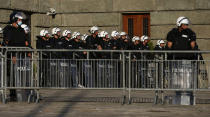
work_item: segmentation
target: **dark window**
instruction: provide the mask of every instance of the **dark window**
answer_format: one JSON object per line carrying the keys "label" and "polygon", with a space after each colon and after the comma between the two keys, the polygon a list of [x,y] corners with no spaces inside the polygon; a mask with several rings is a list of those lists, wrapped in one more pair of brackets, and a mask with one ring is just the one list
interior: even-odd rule
{"label": "dark window", "polygon": [[133,37],[133,33],[134,35],[133,30],[133,18],[128,18],[128,33],[129,37]]}

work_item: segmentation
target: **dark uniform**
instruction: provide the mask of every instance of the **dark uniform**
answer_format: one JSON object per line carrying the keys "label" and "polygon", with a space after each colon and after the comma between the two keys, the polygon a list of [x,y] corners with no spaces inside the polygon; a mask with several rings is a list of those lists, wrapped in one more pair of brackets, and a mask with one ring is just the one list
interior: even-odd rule
{"label": "dark uniform", "polygon": [[[53,43],[50,39],[44,40],[44,38],[43,40],[41,36],[37,36],[36,48],[39,49],[53,49],[54,44]],[[51,53],[52,52],[43,52],[43,53],[42,57],[47,59],[48,57],[48,59],[53,57],[50,56],[52,56]]]}
{"label": "dark uniform", "polygon": [[26,37],[27,37],[23,28],[19,27],[18,28],[14,27],[11,25],[7,25],[4,29],[3,35],[3,39],[4,43],[8,46],[24,47],[26,47],[26,46],[25,42],[28,41]]}
{"label": "dark uniform", "polygon": [[[121,45],[120,47],[121,44],[119,39],[111,39],[110,41],[111,45],[111,49],[114,50],[120,50]],[[119,59],[120,55],[120,53],[114,52],[111,53],[111,58],[114,59]]]}
{"label": "dark uniform", "polygon": [[[142,44],[141,43],[137,44],[132,43],[131,48],[131,50],[142,50],[143,48]],[[132,59],[141,59],[141,54],[139,53],[132,53],[132,57],[131,55]]]}
{"label": "dark uniform", "polygon": [[[53,58],[52,57],[52,52],[43,51],[40,53],[40,57],[41,59],[39,68],[40,72],[40,77],[41,81],[40,86],[44,87],[49,86],[53,85],[52,84],[51,75],[53,72],[52,72],[56,66],[55,64],[57,64],[49,59]],[[36,47],[38,49],[53,49],[53,42],[49,39],[44,40],[41,36],[37,36]]]}
{"label": "dark uniform", "polygon": [[[53,49],[64,49],[64,42],[61,38],[57,38],[57,39],[53,37],[49,39],[51,40],[49,41],[51,41],[53,45]],[[64,52],[60,52],[56,51],[58,52],[54,52],[53,51],[54,55],[53,54],[54,58],[60,58],[60,59],[64,57],[65,57],[65,53]]]}
{"label": "dark uniform", "polygon": [[98,44],[100,43],[100,40],[98,36],[97,35],[95,39],[93,36],[94,35],[89,35],[86,40],[86,47],[87,45],[86,49],[96,49]]}
{"label": "dark uniform", "polygon": [[156,45],[154,49],[155,50],[165,50],[165,47],[161,47],[158,45]]}
{"label": "dark uniform", "polygon": [[[185,29],[180,32],[178,28],[174,28],[168,33],[167,37],[167,41],[172,42],[173,44],[171,49],[174,50],[192,50],[190,43],[193,41],[196,41],[196,34],[190,29]],[[192,54],[176,54],[174,55],[175,59],[193,59],[192,56]]]}
{"label": "dark uniform", "polygon": [[[112,48],[111,42],[107,39],[105,40],[102,39],[104,38],[100,38],[100,40],[99,44],[102,48],[104,50],[111,50]],[[102,52],[98,53],[100,52],[96,53],[97,57],[97,59],[110,59],[111,55],[110,56],[110,52],[108,52],[100,53]]]}
{"label": "dark uniform", "polygon": [[121,47],[121,50],[128,50],[132,49],[131,46],[132,46],[132,42],[128,39],[122,40],[124,39],[120,39],[121,41],[121,45],[120,43]]}
{"label": "dark uniform", "polygon": [[[8,86],[10,87],[18,86],[22,86],[26,87],[29,86],[29,79],[31,77],[27,75],[31,73],[31,63],[28,57],[28,53],[26,52],[13,52],[8,54],[8,62],[7,69],[8,67],[7,74],[9,79],[7,80],[8,82]],[[17,28],[11,25],[7,25],[4,29],[3,34],[3,39],[4,43],[6,46],[17,47],[27,47],[26,42],[28,42],[24,29],[19,26]],[[25,91],[19,90],[17,90],[19,95],[24,97],[22,98],[17,97],[16,92],[16,90],[10,90],[10,94],[11,98],[12,99],[16,100],[16,98],[21,101],[26,100],[25,97],[28,97],[25,95],[27,95]],[[16,63],[13,63],[9,60],[13,59],[13,61],[15,57],[16,58],[18,59],[15,59]],[[25,74],[28,76],[23,76],[23,74]],[[29,77],[27,78],[24,80],[25,77]],[[9,57],[13,56],[12,57],[12,58]],[[9,76],[12,75],[14,76]],[[14,74],[11,74],[12,73]],[[17,82],[14,82],[15,81]]]}

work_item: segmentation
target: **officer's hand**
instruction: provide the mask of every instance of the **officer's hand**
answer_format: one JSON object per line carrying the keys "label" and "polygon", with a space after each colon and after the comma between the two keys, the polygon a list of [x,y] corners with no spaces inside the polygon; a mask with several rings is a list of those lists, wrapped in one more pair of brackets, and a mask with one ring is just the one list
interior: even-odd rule
{"label": "officer's hand", "polygon": [[32,56],[31,53],[28,53],[28,57],[31,57]]}
{"label": "officer's hand", "polygon": [[195,45],[195,41],[192,41],[190,44],[192,49],[194,49],[196,44]]}
{"label": "officer's hand", "polygon": [[16,64],[16,57],[12,57],[12,63],[15,64]]}
{"label": "officer's hand", "polygon": [[82,53],[86,55],[87,53],[88,52],[84,52]]}
{"label": "officer's hand", "polygon": [[168,48],[172,48],[173,43],[169,41],[168,43],[167,41],[167,44]]}

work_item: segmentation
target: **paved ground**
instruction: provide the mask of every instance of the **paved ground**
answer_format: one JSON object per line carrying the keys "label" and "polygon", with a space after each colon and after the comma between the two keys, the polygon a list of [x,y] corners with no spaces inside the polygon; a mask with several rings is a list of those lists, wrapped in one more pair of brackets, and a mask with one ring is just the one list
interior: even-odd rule
{"label": "paved ground", "polygon": [[[6,104],[0,104],[0,117],[210,117],[210,104],[198,104],[194,106],[189,106],[167,105],[154,105],[151,103],[134,103],[130,105],[126,104],[121,106],[121,103],[108,101],[108,102],[99,100],[99,102],[88,102],[87,100],[92,97],[104,97],[109,96],[117,97],[123,93],[116,90],[116,92],[104,91],[97,91],[99,90],[89,92],[85,90],[79,91],[65,91],[41,91],[44,100],[37,104],[33,103],[29,104],[25,103],[18,103],[10,102]],[[143,95],[149,97],[150,93],[143,93]],[[78,102],[78,100],[81,101],[83,100],[83,102]],[[204,95],[207,96],[207,94]]]}
{"label": "paved ground", "polygon": [[3,104],[0,105],[0,116],[3,117],[209,117],[210,115],[210,105],[206,105],[186,106],[178,106],[154,105],[150,103],[126,105],[122,105],[117,103],[107,103],[81,102],[77,103],[73,102],[42,102],[38,104],[15,103],[10,103],[5,105]]}

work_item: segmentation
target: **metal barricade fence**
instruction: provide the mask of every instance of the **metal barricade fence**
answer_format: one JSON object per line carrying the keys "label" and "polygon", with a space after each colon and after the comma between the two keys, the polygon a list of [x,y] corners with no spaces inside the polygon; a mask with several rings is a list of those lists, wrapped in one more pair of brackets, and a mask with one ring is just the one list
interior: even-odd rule
{"label": "metal barricade fence", "polygon": [[3,86],[4,80],[3,81],[4,75],[4,58],[2,50],[0,53],[0,72],[1,70],[0,77],[0,85],[1,97],[2,101],[6,100],[4,98],[4,84]]}
{"label": "metal barricade fence", "polygon": [[119,66],[120,68],[120,61],[118,60],[96,60],[88,59],[90,60],[84,59],[75,60],[71,59],[43,59],[40,61],[39,59],[39,63],[41,63],[41,65],[39,65],[40,79],[39,77],[40,84],[39,82],[39,87],[46,88],[98,88],[118,88],[122,87],[122,80],[119,75],[121,72]]}
{"label": "metal barricade fence", "polygon": [[[8,67],[2,67],[2,73],[6,73],[6,75],[1,75],[1,87],[4,91],[3,98],[7,99],[6,90],[15,89],[25,89],[36,92],[37,102],[39,99],[39,90],[44,89],[54,90],[55,89],[117,89],[123,91],[122,95],[123,99],[128,94],[128,102],[131,102],[133,97],[132,92],[140,90],[145,91],[149,90],[154,91],[155,95],[154,98],[158,98],[156,96],[158,91],[197,91],[202,90],[209,91],[208,86],[205,82],[209,79],[207,68],[208,60],[168,60],[167,55],[170,51],[130,51],[122,50],[118,51],[102,50],[103,51],[95,50],[47,50],[25,49],[7,49],[5,53],[4,52],[6,58],[4,62],[2,58],[2,63]],[[110,58],[93,58],[89,56],[91,52],[95,54],[98,53],[115,53],[120,57]],[[79,58],[74,57],[74,53],[80,53],[85,51],[87,53],[85,57]],[[56,53],[71,53],[73,56],[68,56],[58,57]],[[134,55],[140,54],[140,58],[132,58],[133,53]],[[196,50],[196,52],[188,52],[190,53],[203,53]],[[151,56],[148,58],[143,56]],[[210,53],[210,52],[203,52],[204,53]],[[174,51],[169,53],[175,53]]]}

